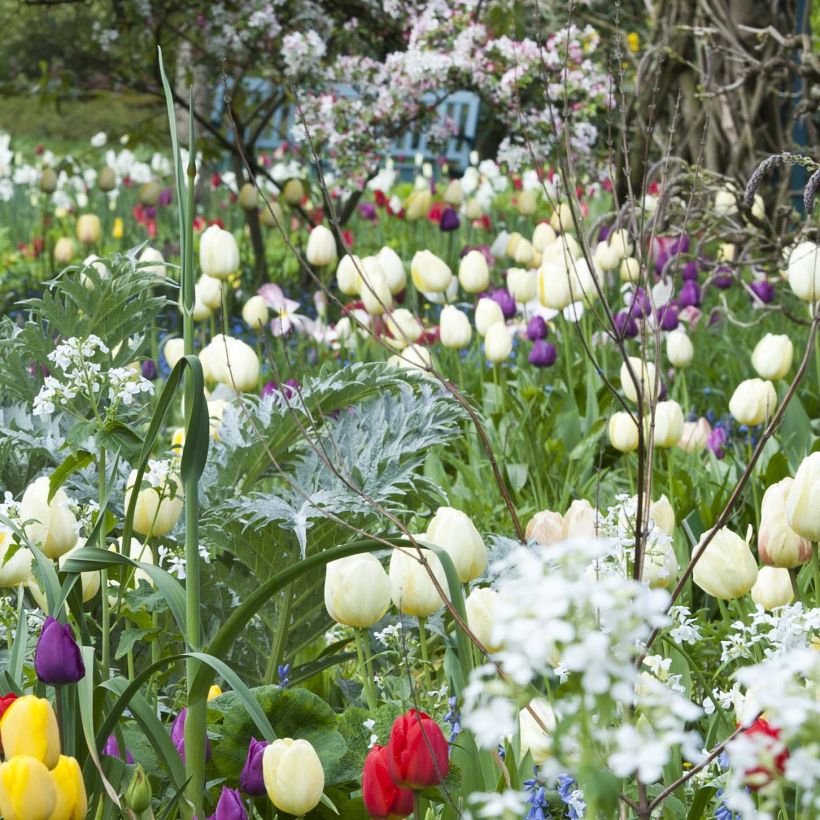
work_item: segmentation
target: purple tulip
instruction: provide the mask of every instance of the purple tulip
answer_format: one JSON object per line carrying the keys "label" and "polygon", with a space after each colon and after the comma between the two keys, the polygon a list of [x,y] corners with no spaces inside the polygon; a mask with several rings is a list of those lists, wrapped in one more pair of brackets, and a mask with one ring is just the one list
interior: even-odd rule
{"label": "purple tulip", "polygon": [[84,677],[85,669],[79,647],[68,624],[62,624],[49,615],[44,622],[34,655],[34,665],[37,676],[43,683],[57,685],[75,683]]}
{"label": "purple tulip", "polygon": [[157,215],[157,211],[156,207],[152,206],[147,206],[144,210],[144,214],[147,219],[155,219]]}
{"label": "purple tulip", "polygon": [[606,225],[602,225],[599,231],[598,240],[600,242],[607,241],[612,230],[612,227]]}
{"label": "purple tulip", "polygon": [[223,786],[213,817],[214,820],[247,820],[248,816],[239,791]]}
{"label": "purple tulip", "polygon": [[701,301],[701,290],[698,284],[694,280],[690,280],[683,283],[678,300],[681,307],[696,307],[700,305]]}
{"label": "purple tulip", "polygon": [[451,207],[447,207],[442,214],[439,225],[442,232],[451,232],[457,230],[460,226],[460,220],[457,211]]}
{"label": "purple tulip", "polygon": [[669,257],[666,251],[662,251],[658,253],[656,258],[655,267],[656,273],[659,274],[663,271],[669,261]]}
{"label": "purple tulip", "polygon": [[679,323],[679,309],[675,303],[670,303],[659,309],[658,314],[660,325],[663,330],[670,331],[678,327]]}
{"label": "purple tulip", "polygon": [[[102,750],[103,755],[122,759],[120,748],[116,736],[112,734],[107,740]],[[134,764],[135,761],[129,750],[126,749],[125,754],[125,761],[129,764]]]}
{"label": "purple tulip", "polygon": [[637,322],[633,315],[630,315],[628,310],[624,310],[619,312],[613,316],[615,327],[620,338],[635,338],[639,333]]}
{"label": "purple tulip", "polygon": [[[185,723],[187,715],[187,708],[183,708],[174,721],[171,728],[171,738],[183,762],[185,762],[185,741],[184,737]],[[211,757],[211,745],[209,740],[206,736],[205,743],[205,762],[207,763]]]}
{"label": "purple tulip", "polygon": [[758,299],[765,304],[771,303],[775,297],[775,288],[773,284],[766,279],[759,279],[750,283],[750,288]]}
{"label": "purple tulip", "polygon": [[689,239],[688,234],[683,234],[669,246],[669,251],[670,255],[675,256],[679,254],[686,254],[689,249]]}
{"label": "purple tulip", "polygon": [[172,198],[172,192],[170,187],[166,187],[161,190],[159,194],[158,201],[159,206],[165,207],[171,204]]}
{"label": "purple tulip", "polygon": [[516,312],[516,305],[515,300],[509,292],[509,291],[503,288],[499,288],[491,293],[490,298],[497,302],[501,308],[505,319],[510,319],[514,317]]}
{"label": "purple tulip", "polygon": [[683,280],[690,281],[697,281],[699,274],[698,264],[694,261],[689,261],[683,265],[681,275]]}
{"label": "purple tulip", "polygon": [[362,217],[370,221],[377,221],[378,217],[375,205],[370,202],[366,202],[359,205],[359,211]]}
{"label": "purple tulip", "polygon": [[141,364],[141,373],[144,378],[150,381],[156,380],[158,373],[156,363],[151,359],[146,359]]}
{"label": "purple tulip", "polygon": [[548,327],[546,321],[540,316],[536,315],[531,318],[528,323],[526,333],[527,338],[533,341],[541,340],[546,338],[548,334]]}
{"label": "purple tulip", "polygon": [[239,782],[240,789],[249,796],[261,796],[265,794],[266,790],[263,777],[263,756],[265,749],[269,745],[267,741],[262,741],[251,738],[245,763],[241,772]]}
{"label": "purple tulip", "polygon": [[734,278],[730,267],[724,265],[717,268],[715,277],[713,279],[713,284],[719,289],[724,290],[730,288],[734,282]]}
{"label": "purple tulip", "polygon": [[727,442],[728,437],[725,428],[715,426],[710,433],[707,442],[707,446],[715,455],[718,459],[722,459],[725,455],[724,446]]}
{"label": "purple tulip", "polygon": [[651,302],[646,292],[641,288],[637,288],[634,293],[631,313],[634,318],[642,318],[648,316],[651,312]]}
{"label": "purple tulip", "polygon": [[534,344],[528,356],[528,360],[531,365],[539,368],[552,366],[555,362],[557,357],[557,351],[554,345],[539,338]]}

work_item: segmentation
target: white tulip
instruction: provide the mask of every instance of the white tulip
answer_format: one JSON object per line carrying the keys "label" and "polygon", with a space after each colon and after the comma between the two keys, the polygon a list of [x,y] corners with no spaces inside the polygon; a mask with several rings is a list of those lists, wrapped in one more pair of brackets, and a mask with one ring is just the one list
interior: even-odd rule
{"label": "white tulip", "polygon": [[[149,485],[143,480],[136,502],[133,523],[133,530],[141,535],[161,537],[171,532],[181,516],[184,504],[181,484],[176,476],[169,475],[162,486],[155,488]],[[131,496],[136,483],[137,471],[133,470],[130,474],[126,486],[123,505],[125,510],[129,508]]]}
{"label": "white tulip", "polygon": [[654,443],[657,448],[672,448],[679,442],[683,432],[683,416],[682,409],[676,400],[658,402],[655,409],[654,426]]}
{"label": "white tulip", "polygon": [[563,519],[564,539],[590,539],[598,537],[600,526],[600,516],[597,510],[585,499],[576,499],[571,504]]}
{"label": "white tulip", "polygon": [[411,263],[411,277],[417,290],[426,293],[438,293],[446,291],[452,282],[452,273],[448,265],[429,250],[422,250],[415,254]]}
{"label": "white tulip", "polygon": [[267,305],[263,297],[259,295],[255,295],[248,299],[242,309],[242,318],[249,327],[253,329],[259,329],[267,323],[269,317],[269,313]]}
{"label": "white tulip", "polygon": [[777,395],[773,384],[769,381],[756,378],[742,381],[735,390],[729,402],[729,410],[733,417],[741,424],[752,426],[758,425],[769,421],[775,411],[777,404]]}
{"label": "white tulip", "polygon": [[527,525],[525,534],[528,541],[532,540],[543,546],[547,546],[558,543],[564,540],[564,524],[563,517],[559,512],[545,510],[537,513],[531,518]]}
{"label": "white tulip", "polygon": [[622,411],[614,413],[609,422],[608,431],[610,442],[615,449],[621,452],[627,453],[632,452],[637,449],[639,442],[639,429],[637,423],[630,413]]}
{"label": "white tulip", "polygon": [[507,271],[506,283],[507,288],[517,303],[527,303],[536,297],[538,286],[538,276],[537,271],[518,268],[512,268]]}
{"label": "white tulip", "polygon": [[407,279],[404,264],[399,256],[390,246],[385,246],[375,255],[386,277],[391,294],[395,295],[401,293],[406,287]]}
{"label": "white tulip", "polygon": [[377,622],[387,611],[391,600],[391,588],[388,576],[378,559],[369,552],[332,561],[327,565],[324,589],[324,602],[329,615],[339,624],[360,628],[368,628]]}
{"label": "white tulip", "polygon": [[163,345],[163,353],[167,362],[169,367],[173,369],[184,354],[184,340],[181,338],[168,338]]}
{"label": "white tulip", "polygon": [[794,351],[794,346],[790,338],[786,335],[775,335],[768,332],[756,345],[752,354],[752,365],[762,379],[777,380],[784,378],[791,367]]}
{"label": "white tulip", "polygon": [[35,546],[39,547],[49,558],[56,559],[74,547],[78,539],[79,530],[77,521],[69,506],[69,500],[63,488],[57,490],[49,503],[48,499],[50,484],[48,476],[41,476],[26,488],[21,501],[19,512],[20,519],[24,522],[24,530],[27,538]]}
{"label": "white tulip", "polygon": [[795,476],[794,481],[788,493],[786,505],[786,514],[788,523],[792,530],[800,536],[814,542],[820,541],[820,452],[814,452],[802,461]]}
{"label": "white tulip", "polygon": [[769,611],[779,607],[788,606],[794,599],[794,592],[790,574],[788,569],[769,566],[764,566],[759,570],[757,579],[751,590],[751,596],[754,603]]}
{"label": "white tulip", "polygon": [[[656,373],[655,365],[650,362],[643,362],[639,357],[629,357],[629,363],[639,385],[643,401],[645,406],[649,396],[653,394],[655,389]],[[620,383],[626,398],[635,403],[638,401],[638,393],[626,362],[620,368]]]}
{"label": "white tulip", "polygon": [[[440,609],[444,604],[426,569],[418,560],[418,551],[409,545],[392,551],[389,569],[389,577],[391,585],[391,596],[394,604],[401,612],[418,617],[427,617]],[[449,592],[443,566],[435,553],[427,549],[421,549],[423,556],[445,594]]]}
{"label": "white tulip", "polygon": [[811,558],[812,548],[811,541],[800,536],[789,527],[787,516],[787,500],[795,481],[788,477],[766,488],[761,504],[760,523],[758,534],[758,550],[760,558],[763,563],[771,566],[790,569],[801,565]]}
{"label": "white tulip", "polygon": [[756,562],[746,542],[738,535],[725,527],[720,529],[704,550],[702,546],[710,531],[706,532],[702,535],[694,554],[700,555],[694,568],[692,577],[695,584],[708,594],[723,600],[730,600],[741,597],[749,592],[757,579],[758,571]]}
{"label": "white tulip", "polygon": [[460,581],[465,584],[476,579],[484,572],[487,566],[487,549],[472,520],[463,512],[451,507],[439,507],[435,515],[428,525],[426,532],[426,540],[444,549],[451,556]]}
{"label": "white tulip", "polygon": [[323,225],[317,225],[311,230],[307,243],[305,253],[305,257],[309,264],[320,267],[328,265],[334,264],[336,259],[336,242],[332,232],[328,228]]}
{"label": "white tulip", "polygon": [[141,253],[138,259],[142,269],[155,275],[160,276],[164,275],[165,271],[165,262],[163,254],[157,249],[150,246],[146,246]]}
{"label": "white tulip", "polygon": [[276,808],[287,814],[301,817],[314,809],[321,801],[325,780],[322,764],[313,746],[307,740],[301,739],[280,738],[269,744],[264,750],[262,767],[264,784],[269,798]]}
{"label": "white tulip", "polygon": [[32,566],[33,554],[29,549],[22,547],[18,548],[10,558],[6,560],[7,553],[12,546],[12,534],[10,530],[0,529],[0,588],[13,588],[23,584],[27,584],[33,580]]}
{"label": "white tulip", "polygon": [[798,244],[791,252],[788,259],[787,274],[789,284],[793,291],[801,300],[811,302],[820,300],[820,247],[813,242],[806,241]]}
{"label": "white tulip", "polygon": [[200,267],[204,274],[219,279],[226,279],[234,274],[239,270],[240,262],[239,249],[233,234],[216,225],[212,225],[204,231],[200,239],[200,249],[199,253]]}
{"label": "white tulip", "polygon": [[502,322],[493,324],[489,327],[486,333],[484,342],[485,356],[490,362],[495,363],[503,362],[508,358],[512,351],[512,337],[506,325]]}
{"label": "white tulip", "polygon": [[339,262],[336,271],[337,285],[342,293],[349,296],[356,296],[360,294],[362,282],[361,278],[362,262],[358,256],[345,254]]}
{"label": "white tulip", "polygon": [[472,329],[467,315],[453,305],[447,305],[442,309],[440,317],[440,340],[443,346],[452,349],[460,349],[469,345],[472,337]]}
{"label": "white tulip", "polygon": [[458,278],[462,288],[469,293],[477,293],[487,289],[490,279],[490,273],[488,264],[484,254],[477,250],[470,250],[461,260],[459,265]]}
{"label": "white tulip", "polygon": [[219,309],[222,304],[222,280],[202,274],[196,284],[196,292],[202,303],[212,311]]}
{"label": "white tulip", "polygon": [[475,310],[475,321],[476,329],[480,336],[485,336],[490,327],[495,324],[504,323],[504,317],[503,312],[499,304],[494,300],[488,297],[484,297],[479,300]]}
{"label": "white tulip", "polygon": [[694,348],[691,339],[685,331],[681,330],[674,330],[668,334],[666,341],[666,351],[668,360],[673,367],[681,369],[687,367],[692,361],[694,354]]}
{"label": "white tulip", "polygon": [[496,610],[499,599],[499,594],[490,588],[474,588],[465,600],[465,605],[468,625],[471,631],[489,653],[494,653],[499,651],[503,648],[501,643],[496,642],[492,637],[495,630]]}
{"label": "white tulip", "polygon": [[532,244],[537,251],[542,252],[547,246],[552,244],[556,241],[557,235],[555,231],[549,223],[545,222],[541,222],[536,227],[533,233],[532,240]]}
{"label": "white tulip", "polygon": [[520,755],[522,759],[528,751],[536,765],[542,765],[549,759],[552,753],[552,744],[549,733],[554,732],[556,728],[556,719],[555,714],[549,702],[543,696],[531,700],[526,708],[522,709],[519,714]]}

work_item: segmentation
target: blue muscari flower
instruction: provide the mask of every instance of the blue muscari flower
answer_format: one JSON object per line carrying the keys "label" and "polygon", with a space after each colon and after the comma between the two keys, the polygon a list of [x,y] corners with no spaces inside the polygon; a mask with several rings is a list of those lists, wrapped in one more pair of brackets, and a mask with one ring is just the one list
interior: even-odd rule
{"label": "blue muscari flower", "polygon": [[278,688],[285,689],[290,684],[289,675],[291,670],[290,663],[285,664],[280,664],[277,671],[279,680]]}

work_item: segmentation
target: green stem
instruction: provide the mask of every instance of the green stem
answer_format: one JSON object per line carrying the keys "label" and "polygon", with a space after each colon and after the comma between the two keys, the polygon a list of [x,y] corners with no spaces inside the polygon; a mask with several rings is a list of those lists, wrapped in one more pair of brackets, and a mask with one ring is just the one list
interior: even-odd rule
{"label": "green stem", "polygon": [[432,690],[432,682],[430,672],[429,654],[428,651],[426,630],[425,627],[426,619],[422,617],[418,617],[419,638],[423,669],[423,679],[425,687],[425,693]]}
{"label": "green stem", "polygon": [[371,712],[375,712],[377,708],[377,698],[367,650],[362,629],[357,628],[353,630],[356,647],[359,666],[362,673],[363,683],[363,692],[368,708]]}
{"label": "green stem", "polygon": [[273,683],[276,672],[283,659],[286,643],[293,599],[292,585],[288,584],[283,591],[283,600],[280,610],[276,632],[272,645],[265,676],[265,684]]}
{"label": "green stem", "polygon": [[820,543],[816,542],[813,544],[812,557],[814,588],[815,606],[820,606]]}
{"label": "green stem", "polygon": [[413,790],[414,820],[422,820],[421,807],[421,793],[417,790]]}
{"label": "green stem", "polygon": [[[111,632],[110,603],[108,597],[108,571],[104,569],[101,573],[101,587],[102,591],[101,600],[101,658],[103,674],[106,680],[110,673],[110,636]],[[106,485],[106,453],[104,447],[100,447],[98,458],[98,492],[100,509],[102,510],[105,497]],[[98,547],[103,550],[106,548],[105,535],[105,527],[100,526]]]}

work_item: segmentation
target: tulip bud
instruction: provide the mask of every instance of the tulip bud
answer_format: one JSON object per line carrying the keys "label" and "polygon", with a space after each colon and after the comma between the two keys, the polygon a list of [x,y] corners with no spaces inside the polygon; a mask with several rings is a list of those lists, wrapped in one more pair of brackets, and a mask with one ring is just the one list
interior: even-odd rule
{"label": "tulip bud", "polygon": [[159,183],[155,180],[150,180],[139,187],[138,194],[138,200],[141,205],[148,207],[154,207],[158,204],[161,191]]}
{"label": "tulip bud", "polygon": [[413,811],[413,791],[396,785],[390,776],[387,747],[375,745],[368,753],[364,763],[362,778],[362,796],[368,816],[374,820],[395,820],[409,816]]}
{"label": "tulip bud", "polygon": [[407,221],[416,221],[426,216],[430,210],[433,200],[432,195],[429,189],[429,185],[425,183],[425,187],[413,191],[404,203],[405,217]]}
{"label": "tulip bud", "polygon": [[448,744],[438,724],[425,713],[412,709],[396,719],[391,730],[387,753],[390,776],[398,786],[414,789],[420,789],[436,786],[444,780],[449,770]]}
{"label": "tulip bud", "polygon": [[738,422],[749,426],[753,426],[767,422],[775,411],[777,404],[777,395],[772,382],[757,378],[746,380],[740,383],[734,392],[729,403],[729,411]]}
{"label": "tulip bud", "polygon": [[786,514],[788,523],[792,530],[800,536],[811,541],[820,541],[820,452],[815,452],[803,459],[794,478],[794,482],[789,490],[786,505]]}
{"label": "tulip bud", "polygon": [[418,561],[418,549],[409,547],[393,549],[389,567],[389,578],[391,586],[391,597],[394,604],[401,612],[418,617],[427,617],[440,609],[444,603],[428,574],[429,567],[439,584],[446,594],[448,590],[445,572],[436,554],[427,549],[422,549],[421,553],[428,563],[426,568]]}
{"label": "tulip bud", "polygon": [[628,453],[637,449],[639,442],[639,432],[637,423],[630,413],[624,411],[617,412],[611,417],[608,428],[610,442],[615,449],[621,452]]}
{"label": "tulip bud", "polygon": [[8,551],[13,545],[12,533],[8,530],[0,528],[0,588],[16,588],[21,584],[25,585],[33,580],[32,568],[33,556],[30,550],[20,546],[11,557],[7,558]]}
{"label": "tulip bud", "polygon": [[545,222],[541,222],[535,227],[532,238],[532,244],[535,250],[542,253],[546,247],[552,244],[556,241],[557,235],[555,231],[549,223]]}
{"label": "tulip bud", "polygon": [[209,688],[207,696],[207,703],[221,696],[223,692],[220,686],[216,684],[212,684]]}
{"label": "tulip bud", "polygon": [[808,241],[799,243],[791,252],[788,259],[787,274],[789,284],[795,294],[803,301],[812,302],[820,300],[820,249],[817,244]]}
{"label": "tulip bud", "polygon": [[643,560],[642,580],[654,589],[665,589],[671,587],[676,581],[679,569],[675,552],[671,540],[667,539],[650,539]]}
{"label": "tulip bud", "polygon": [[465,513],[451,507],[439,507],[435,515],[428,525],[426,533],[426,540],[444,549],[451,556],[460,581],[467,583],[479,577],[487,567],[487,552],[484,542],[472,521]]}
{"label": "tulip bud", "polygon": [[599,528],[599,513],[586,499],[577,499],[573,501],[563,519],[564,539],[591,539],[597,537]]}
{"label": "tulip bud", "polygon": [[757,565],[747,543],[738,535],[725,527],[719,530],[704,550],[702,546],[710,531],[703,534],[694,554],[699,556],[692,575],[694,583],[708,594],[723,600],[731,600],[747,594],[753,587],[758,575]]}
{"label": "tulip bud", "polygon": [[382,618],[390,605],[391,595],[390,579],[377,558],[368,552],[332,561],[327,564],[324,588],[324,602],[329,615],[337,623],[358,628],[368,628]]}
{"label": "tulip bud", "polygon": [[751,596],[755,604],[768,611],[790,604],[794,599],[794,592],[791,577],[788,569],[769,566],[764,566],[759,570],[756,582],[751,590]]}
{"label": "tulip bud", "polygon": [[8,757],[6,762],[0,765],[0,812],[5,820],[49,820],[57,804],[57,795],[53,775],[41,761],[31,756],[18,755]]}
{"label": "tulip bud", "polygon": [[707,447],[712,430],[709,423],[705,418],[701,418],[696,422],[684,422],[681,438],[677,446],[688,452],[699,452]]}
{"label": "tulip bud", "polygon": [[311,230],[308,240],[305,253],[306,260],[312,265],[320,267],[327,265],[335,264],[336,256],[336,242],[332,232],[328,228],[323,225],[317,225]]}
{"label": "tulip bud", "polygon": [[100,219],[96,214],[87,213],[79,216],[76,227],[76,234],[79,241],[84,244],[96,244],[100,239],[102,230]]}
{"label": "tulip bud", "polygon": [[387,327],[398,347],[404,347],[417,341],[423,333],[423,328],[420,322],[412,312],[405,308],[401,308],[391,311],[388,315],[386,321]]}
{"label": "tulip bud", "polygon": [[223,786],[216,808],[213,820],[247,820],[248,816],[240,793],[236,790]]}
{"label": "tulip bud", "polygon": [[380,266],[387,280],[391,294],[395,295],[401,293],[406,287],[406,274],[402,260],[396,252],[388,246],[383,246],[375,256],[375,258]]}
{"label": "tulip bud", "polygon": [[301,202],[305,195],[305,191],[304,186],[301,180],[297,178],[292,178],[286,181],[282,189],[282,197],[289,205],[296,205]]}
{"label": "tulip bud", "polygon": [[453,179],[448,184],[443,196],[445,202],[452,206],[459,206],[462,204],[464,197],[463,189],[459,180]]}
{"label": "tulip bud", "polygon": [[450,285],[452,278],[452,273],[449,267],[444,261],[428,250],[422,250],[415,254],[411,263],[411,278],[417,290],[426,293],[441,293],[446,291]]}
{"label": "tulip bud", "polygon": [[499,594],[490,588],[480,588],[476,587],[470,593],[465,602],[468,625],[471,631],[490,654],[502,650],[502,645],[493,640],[494,625],[496,620],[495,611],[499,598]]}
{"label": "tulip bud", "polygon": [[492,324],[487,330],[485,337],[484,349],[487,360],[493,363],[498,363],[506,360],[512,352],[512,337],[504,322]]}
{"label": "tulip bud", "polygon": [[241,393],[254,389],[258,383],[260,364],[256,352],[244,342],[233,337],[217,334],[204,350],[200,352],[200,359],[203,363],[203,369],[208,369],[208,375],[214,380],[222,383]]}
{"label": "tulip bud", "polygon": [[594,252],[592,260],[596,268],[604,272],[608,272],[615,269],[622,261],[621,257],[616,248],[605,241],[598,243]]}
{"label": "tulip bud", "polygon": [[251,738],[245,763],[240,774],[239,785],[240,789],[246,794],[253,797],[264,795],[266,791],[263,772],[263,758],[264,752],[269,742]]}
{"label": "tulip bud", "polygon": [[97,178],[97,186],[101,192],[110,192],[116,187],[117,181],[117,176],[115,170],[109,166],[104,166],[100,171]]}
{"label": "tulip bud", "polygon": [[428,349],[418,344],[412,344],[405,348],[399,353],[392,356],[387,360],[389,366],[407,370],[421,370],[426,372],[432,368],[432,358]]}
{"label": "tulip bud", "polygon": [[28,486],[21,501],[20,510],[20,518],[24,523],[24,531],[29,541],[40,548],[49,558],[56,559],[71,549],[78,542],[78,526],[77,521],[69,506],[68,496],[60,488],[48,502],[49,486],[49,479],[44,475]]}
{"label": "tulip bud", "polygon": [[[143,482],[137,497],[133,521],[133,530],[141,535],[161,537],[171,532],[182,514],[184,504],[181,484],[176,476],[169,474],[163,486],[154,488]],[[136,482],[137,470],[132,470],[125,487],[124,510],[128,511],[132,491]]]}
{"label": "tulip bud", "polygon": [[564,540],[564,527],[563,516],[557,512],[547,510],[536,513],[528,523],[526,529],[526,537],[528,541],[533,540],[540,545],[547,546],[558,543]]}
{"label": "tulip bud", "polygon": [[489,284],[490,276],[489,267],[484,254],[477,250],[471,250],[460,260],[458,278],[463,289],[468,293],[477,293],[486,290]]}
{"label": "tulip bud", "polygon": [[788,478],[784,479],[768,487],[763,497],[761,505],[760,526],[758,534],[758,549],[761,561],[768,565],[787,569],[794,568],[808,561],[811,556],[811,541],[801,537],[790,528],[787,518],[787,501],[795,480]]}
{"label": "tulip bud", "polygon": [[222,304],[222,280],[202,274],[196,284],[196,290],[197,296],[205,306],[212,310],[218,310]]}
{"label": "tulip bud", "polygon": [[78,644],[69,625],[60,623],[49,615],[44,622],[36,648],[34,658],[34,665],[36,673],[41,682],[53,685],[75,683],[84,677],[85,669]]}
{"label": "tulip bud", "polygon": [[676,330],[668,334],[666,341],[666,347],[667,357],[670,363],[673,367],[681,369],[687,367],[692,361],[694,354],[694,348],[690,338],[684,330]]}
{"label": "tulip bud", "polygon": [[526,708],[522,709],[519,714],[519,726],[520,754],[522,759],[529,751],[535,765],[543,765],[552,754],[552,744],[549,733],[556,730],[556,720],[554,712],[550,704],[545,698],[538,697],[531,700]]}
{"label": "tulip bud", "polygon": [[138,260],[142,269],[155,275],[160,276],[164,274],[165,270],[165,261],[162,253],[158,250],[150,246],[146,246],[141,253]]}
{"label": "tulip bud", "polygon": [[199,258],[201,271],[206,275],[221,280],[227,279],[238,271],[240,266],[240,259],[238,246],[232,233],[222,229],[217,225],[212,225],[203,232],[200,239]]}
{"label": "tulip bud", "polygon": [[785,335],[775,335],[767,333],[757,344],[752,354],[752,365],[762,379],[777,380],[784,378],[791,367],[794,349],[791,339]]}
{"label": "tulip bud", "polygon": [[[645,408],[649,397],[655,391],[656,372],[655,365],[650,362],[643,362],[639,357],[629,357],[629,363],[639,386]],[[626,398],[633,402],[638,403],[638,391],[625,361],[620,368],[620,383]]]}
{"label": "tulip bud", "polygon": [[574,226],[571,208],[567,202],[562,202],[554,212],[550,219],[550,224],[554,231],[559,232],[565,232],[573,230]]}
{"label": "tulip bud", "polygon": [[27,756],[35,758],[49,768],[54,768],[60,756],[60,739],[57,721],[53,708],[48,700],[31,695],[18,698],[10,705],[0,719],[0,740],[6,759],[10,760],[17,756]]}
{"label": "tulip bud", "polygon": [[488,297],[484,297],[479,300],[475,310],[475,321],[477,332],[484,337],[491,326],[498,323],[504,324],[504,315],[501,307],[495,300]]}
{"label": "tulip bud", "polygon": [[381,315],[392,306],[392,295],[386,278],[376,257],[366,257],[361,261],[362,281],[360,295],[365,309],[371,316]]}
{"label": "tulip bud", "polygon": [[173,368],[184,355],[184,340],[180,338],[168,338],[163,345],[163,354],[169,367]]}
{"label": "tulip bud", "polygon": [[270,800],[280,811],[300,817],[315,808],[321,799],[324,788],[324,773],[321,762],[313,747],[307,740],[284,738],[276,740],[267,746],[263,754],[263,774],[265,786]]}
{"label": "tulip bud", "polygon": [[627,229],[622,228],[613,231],[609,234],[608,241],[609,244],[619,256],[621,260],[632,256],[634,248],[634,246]]}
{"label": "tulip bud", "polygon": [[280,204],[276,199],[268,198],[267,202],[259,209],[259,217],[262,224],[266,227],[271,228],[284,227],[285,223],[285,219],[284,212]]}
{"label": "tulip bud", "polygon": [[672,448],[679,442],[683,432],[683,415],[682,410],[678,402],[671,400],[658,402],[655,408],[654,423],[654,443],[657,448]]}
{"label": "tulip bud", "polygon": [[56,172],[51,167],[45,167],[41,174],[39,185],[41,191],[46,194],[53,194],[57,187],[58,181]]}
{"label": "tulip bud", "polygon": [[440,317],[440,341],[444,347],[452,349],[460,349],[469,345],[472,335],[472,329],[468,317],[459,309],[451,305],[447,305],[442,309]]}
{"label": "tulip bud", "polygon": [[125,805],[137,815],[141,814],[150,808],[153,796],[151,784],[142,766],[138,764],[131,779],[124,795],[124,799]]}
{"label": "tulip bud", "polygon": [[53,255],[55,263],[63,265],[67,265],[74,258],[75,252],[75,248],[73,240],[69,237],[63,236],[56,241],[53,251]]}
{"label": "tulip bud", "polygon": [[259,200],[257,191],[254,185],[250,182],[246,182],[241,187],[238,198],[238,203],[243,210],[250,211],[256,211],[259,207]]}
{"label": "tulip bud", "polygon": [[640,279],[641,270],[639,261],[633,257],[627,257],[622,260],[619,269],[620,281],[623,283],[637,283]]}
{"label": "tulip bud", "polygon": [[259,329],[267,323],[269,316],[269,312],[263,296],[255,295],[246,302],[242,309],[242,318],[249,327],[253,329]]}

